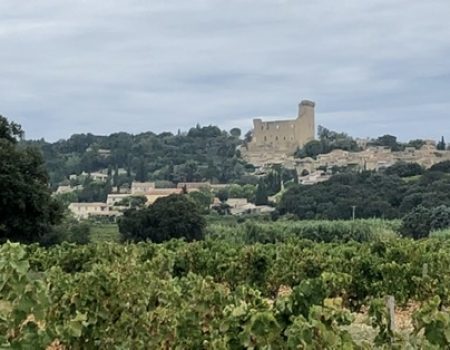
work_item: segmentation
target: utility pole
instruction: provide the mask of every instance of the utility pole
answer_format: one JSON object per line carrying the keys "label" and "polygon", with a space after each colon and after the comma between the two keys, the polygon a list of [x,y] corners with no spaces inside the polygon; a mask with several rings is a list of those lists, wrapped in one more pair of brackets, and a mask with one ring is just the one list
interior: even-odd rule
{"label": "utility pole", "polygon": [[353,205],[352,208],[352,220],[355,221],[356,207],[358,206]]}

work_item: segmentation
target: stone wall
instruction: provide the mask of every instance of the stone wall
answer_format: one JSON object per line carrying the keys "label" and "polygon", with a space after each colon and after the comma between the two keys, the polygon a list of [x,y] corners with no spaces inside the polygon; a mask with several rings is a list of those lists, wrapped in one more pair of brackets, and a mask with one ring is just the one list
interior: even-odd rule
{"label": "stone wall", "polygon": [[314,102],[308,101],[302,101],[299,106],[298,119],[269,121],[265,122],[260,119],[254,119],[253,139],[248,145],[248,151],[251,153],[259,153],[263,152],[268,153],[280,153],[292,154],[298,149],[308,142],[314,139],[315,133],[315,125]]}

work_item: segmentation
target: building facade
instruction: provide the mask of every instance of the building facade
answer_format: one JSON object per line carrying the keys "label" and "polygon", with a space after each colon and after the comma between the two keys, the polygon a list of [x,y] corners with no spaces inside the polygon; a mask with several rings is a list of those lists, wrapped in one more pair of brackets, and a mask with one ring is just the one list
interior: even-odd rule
{"label": "building facade", "polygon": [[297,149],[302,147],[308,142],[315,139],[315,102],[305,100],[300,103],[297,119],[287,120],[263,121],[260,119],[253,119],[254,127],[252,140],[247,146],[249,152],[260,152],[269,151],[282,152],[288,154],[293,154]]}

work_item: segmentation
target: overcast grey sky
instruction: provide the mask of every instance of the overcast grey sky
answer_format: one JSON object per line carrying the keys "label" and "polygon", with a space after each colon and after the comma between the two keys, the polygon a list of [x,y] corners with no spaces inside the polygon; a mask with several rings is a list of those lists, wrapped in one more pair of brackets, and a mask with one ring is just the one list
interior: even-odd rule
{"label": "overcast grey sky", "polygon": [[296,116],[298,102],[304,98],[317,102],[316,115],[317,123],[338,131],[345,131],[355,136],[376,136],[386,133],[398,135],[401,139],[450,137],[450,0],[440,0],[195,0],[0,0],[0,114],[23,124],[29,138],[59,139],[81,131],[103,134],[119,131],[140,132],[151,130],[156,132],[184,130],[198,123],[202,125],[215,124],[227,129],[237,126],[245,130],[251,128],[253,117]]}

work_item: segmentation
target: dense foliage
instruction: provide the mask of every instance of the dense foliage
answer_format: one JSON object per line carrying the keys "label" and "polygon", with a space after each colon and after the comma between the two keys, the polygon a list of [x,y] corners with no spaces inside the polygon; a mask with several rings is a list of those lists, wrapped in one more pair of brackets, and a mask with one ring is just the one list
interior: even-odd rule
{"label": "dense foliage", "polygon": [[306,239],[318,242],[347,242],[351,241],[366,242],[380,240],[397,237],[401,226],[401,221],[390,221],[373,219],[369,220],[341,221],[328,221],[324,220],[302,221],[280,220],[275,222],[271,221],[262,221],[260,216],[240,223],[241,217],[236,221],[228,220],[224,220],[217,222],[210,222],[207,229],[207,237],[210,238],[232,241],[241,244],[268,243],[287,242],[300,239]]}
{"label": "dense foliage", "polygon": [[199,240],[203,239],[206,223],[200,212],[199,208],[194,201],[190,200],[187,195],[174,195],[158,198],[155,203],[148,207],[138,209],[134,208],[127,210],[119,220],[119,230],[124,241],[133,241],[135,242],[148,240],[157,243],[163,242],[175,238],[183,238],[188,241]]}
{"label": "dense foliage", "polygon": [[[373,345],[370,339],[355,342],[351,328],[353,317],[350,311],[358,310],[361,305],[370,305],[370,313],[377,335],[372,341],[379,346],[392,346],[394,342],[401,348],[407,344],[420,348],[447,348],[450,342],[445,335],[449,325],[449,313],[445,311],[450,302],[448,291],[450,287],[450,241],[433,239],[418,241],[392,239],[364,243],[330,244],[299,240],[285,243],[246,245],[224,240],[189,243],[174,241],[161,245],[146,243],[131,245],[108,244],[80,246],[66,244],[48,249],[7,244],[0,247],[0,340],[2,347],[29,348],[52,348],[92,349],[97,348],[140,349],[152,348],[215,349],[267,348],[276,349],[370,349]],[[399,305],[411,300],[425,303],[413,316],[413,329],[406,342],[386,326],[389,320],[382,299],[386,295],[394,295]],[[425,274],[423,267],[426,262],[428,268]]]}
{"label": "dense foliage", "polygon": [[[114,185],[129,182],[133,179],[140,181],[153,180],[168,180],[174,182],[184,182],[210,180],[222,183],[239,180],[246,172],[246,165],[236,151],[236,147],[241,144],[238,131],[234,129],[232,135],[213,126],[202,127],[198,126],[185,133],[179,133],[175,135],[168,133],[155,134],[151,132],[134,135],[122,132],[106,136],[97,136],[90,134],[84,134],[74,135],[67,140],[50,143],[43,141],[28,141],[39,146],[43,153],[50,175],[52,184],[59,183],[72,174],[79,174],[84,171],[88,173],[107,168],[114,180]],[[118,169],[125,169],[123,174]]]}
{"label": "dense foliage", "polygon": [[278,207],[281,214],[291,213],[302,219],[348,219],[352,217],[352,206],[356,207],[356,217],[361,218],[401,218],[419,205],[429,208],[445,205],[450,206],[450,167],[446,167],[446,163],[441,163],[424,172],[422,176],[411,178],[402,178],[397,175],[403,174],[395,170],[391,172],[383,173],[368,172],[339,174],[332,177],[329,181],[310,186],[295,185],[290,187],[284,194]]}
{"label": "dense foliage", "polygon": [[314,140],[307,143],[304,147],[300,149],[296,152],[295,156],[301,158],[309,157],[316,158],[320,154],[325,154],[330,152],[336,149],[340,149],[348,151],[360,151],[361,149],[353,138],[348,135],[344,133],[339,133],[320,126],[318,128],[318,140]]}
{"label": "dense foliage", "polygon": [[62,217],[61,207],[57,201],[52,198],[48,185],[48,176],[41,155],[37,149],[30,147],[23,147],[17,143],[22,134],[20,126],[10,122],[0,115],[0,242],[8,240],[23,242],[38,242],[45,234],[51,230],[51,226],[59,222]]}
{"label": "dense foliage", "polygon": [[400,232],[401,230],[402,235],[412,237],[417,239],[427,237],[433,231],[437,231],[450,228],[450,207],[442,205],[431,209],[419,205],[403,218],[403,222]]}

